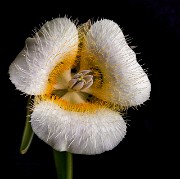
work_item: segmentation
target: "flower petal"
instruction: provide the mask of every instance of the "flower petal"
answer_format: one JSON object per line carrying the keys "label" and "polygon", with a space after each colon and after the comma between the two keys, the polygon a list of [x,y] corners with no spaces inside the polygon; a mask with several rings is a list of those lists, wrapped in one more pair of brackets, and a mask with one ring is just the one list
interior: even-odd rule
{"label": "flower petal", "polygon": [[49,75],[56,65],[60,63],[64,58],[71,56],[75,59],[76,54],[78,49],[78,32],[74,23],[69,20],[71,19],[63,18],[56,18],[52,20],[45,23],[38,32],[36,32],[33,38],[27,38],[25,44],[26,44],[22,51],[18,55],[12,64],[11,64],[9,69],[10,79],[17,89],[28,94],[32,95],[36,95],[43,94],[48,80]]}
{"label": "flower petal", "polygon": [[54,103],[50,101],[42,101],[36,105],[33,112],[31,116],[31,124],[34,131],[37,136],[55,149],[59,151],[67,151],[78,154],[85,154],[89,155],[98,154],[112,149],[119,144],[120,141],[122,140],[126,133],[126,124],[122,117],[120,116],[118,112],[115,112],[109,109],[102,108],[93,113],[85,113],[69,111],[64,110]]}
{"label": "flower petal", "polygon": [[90,68],[91,69],[98,68],[99,73],[102,74],[101,80],[99,80],[102,85],[95,85],[96,81],[89,90],[88,88],[86,91],[103,100],[122,105],[123,106],[132,106],[141,104],[147,100],[150,95],[151,85],[149,80],[146,74],[143,70],[141,66],[137,62],[135,53],[128,45],[122,31],[116,23],[110,20],[105,19],[95,22],[91,27],[87,33],[84,45],[84,49],[82,51],[81,70]]}

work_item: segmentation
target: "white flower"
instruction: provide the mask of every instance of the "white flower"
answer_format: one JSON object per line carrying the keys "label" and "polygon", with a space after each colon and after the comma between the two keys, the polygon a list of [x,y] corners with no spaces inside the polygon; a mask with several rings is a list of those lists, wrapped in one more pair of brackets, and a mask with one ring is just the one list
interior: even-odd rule
{"label": "white flower", "polygon": [[37,136],[58,151],[67,151],[79,154],[98,154],[113,149],[124,137],[126,133],[126,124],[121,115],[123,111],[129,107],[140,105],[149,99],[151,87],[148,77],[136,60],[136,56],[134,52],[128,45],[122,31],[116,23],[110,20],[104,19],[91,24],[88,22],[77,27],[69,18],[56,18],[45,23],[38,32],[36,32],[32,38],[27,38],[24,49],[18,55],[9,68],[10,79],[17,89],[29,95],[35,95],[33,110],[31,116],[31,125],[33,130]]}

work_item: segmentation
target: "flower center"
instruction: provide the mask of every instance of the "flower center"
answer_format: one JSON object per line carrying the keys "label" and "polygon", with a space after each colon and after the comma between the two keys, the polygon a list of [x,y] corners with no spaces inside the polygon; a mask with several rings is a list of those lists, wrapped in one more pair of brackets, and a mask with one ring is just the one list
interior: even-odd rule
{"label": "flower center", "polygon": [[89,88],[93,83],[93,75],[87,75],[92,71],[90,70],[83,70],[73,76],[71,80],[69,81],[68,85],[69,89],[73,90],[78,91]]}
{"label": "flower center", "polygon": [[90,70],[83,70],[73,75],[69,73],[71,71],[65,71],[68,73],[61,73],[61,75],[58,75],[58,72],[56,77],[56,83],[49,85],[53,87],[49,94],[51,95],[55,95],[58,99],[63,100],[64,100],[70,104],[77,104],[89,102],[92,97],[92,95],[85,91],[92,86],[93,82],[93,78],[92,71]]}

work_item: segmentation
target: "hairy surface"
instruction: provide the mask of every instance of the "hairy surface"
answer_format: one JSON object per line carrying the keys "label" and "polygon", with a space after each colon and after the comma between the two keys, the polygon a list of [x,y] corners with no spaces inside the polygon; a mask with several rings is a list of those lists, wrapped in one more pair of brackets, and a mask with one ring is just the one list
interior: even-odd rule
{"label": "hairy surface", "polygon": [[47,143],[55,149],[59,151],[68,151],[73,153],[90,155],[91,154],[98,154],[112,149],[119,144],[119,143],[124,137],[126,133],[126,124],[122,117],[118,113],[106,108],[99,109],[93,113],[86,113],[67,111],[62,109],[57,105],[52,102],[47,101],[43,101],[35,106],[34,110],[31,116],[31,124],[34,131],[38,137]]}
{"label": "hairy surface", "polygon": [[27,94],[32,95],[39,95],[44,93],[46,88],[49,75],[56,65],[62,61],[68,56],[72,56],[72,58],[76,56],[78,48],[78,32],[76,28],[75,24],[66,18],[57,18],[52,20],[45,23],[37,33],[31,38],[30,37],[26,39],[25,46],[21,52],[18,55],[11,65],[9,69],[10,79],[17,89]]}
{"label": "hairy surface", "polygon": [[[87,66],[91,66],[96,65],[102,73],[103,79],[102,88],[89,89],[89,92],[101,99],[107,101],[125,106],[132,106],[141,104],[148,100],[150,95],[151,86],[148,77],[139,64],[136,59],[136,54],[128,45],[122,31],[116,23],[110,20],[104,19],[94,23],[91,27],[87,33],[86,37],[86,41],[83,54],[82,52],[81,68],[87,68]],[[87,60],[88,54],[94,57]]]}
{"label": "hairy surface", "polygon": [[9,68],[10,79],[15,85],[17,89],[29,95],[35,95],[33,108],[31,118],[31,125],[36,135],[41,139],[58,151],[68,151],[73,153],[90,155],[97,154],[110,150],[117,146],[124,137],[126,133],[126,123],[120,114],[125,109],[132,106],[136,106],[144,103],[150,96],[151,85],[147,75],[137,61],[135,52],[129,47],[122,31],[116,23],[110,20],[104,19],[98,21],[93,24],[86,23],[78,27],[67,18],[56,18],[44,24],[38,32],[31,38],[27,38],[26,45],[16,58]]}

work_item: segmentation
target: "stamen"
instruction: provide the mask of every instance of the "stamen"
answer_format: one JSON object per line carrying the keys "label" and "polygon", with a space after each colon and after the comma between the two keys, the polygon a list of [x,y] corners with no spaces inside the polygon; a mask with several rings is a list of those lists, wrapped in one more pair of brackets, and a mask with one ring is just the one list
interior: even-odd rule
{"label": "stamen", "polygon": [[93,83],[93,80],[90,81],[85,84],[84,85],[81,89],[82,91],[82,89],[86,89],[90,87]]}
{"label": "stamen", "polygon": [[93,76],[91,75],[86,75],[84,78],[84,79],[86,82],[87,83],[93,80]]}
{"label": "stamen", "polygon": [[79,73],[83,73],[81,74],[85,75],[91,72],[91,70],[83,70]]}
{"label": "stamen", "polygon": [[69,82],[68,87],[71,89],[78,91],[80,91],[80,90],[89,88],[93,83],[93,75],[86,75],[92,71],[90,70],[83,70],[73,76],[71,80]]}
{"label": "stamen", "polygon": [[75,79],[71,79],[69,82],[69,87],[72,88],[78,81],[78,79],[76,77]]}
{"label": "stamen", "polygon": [[73,89],[77,91],[79,91],[81,88],[82,90],[82,88],[84,85],[84,81],[79,81],[79,82],[75,84],[72,88]]}

